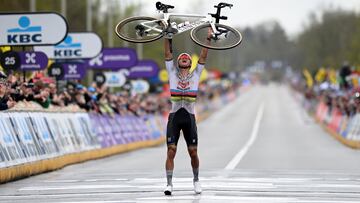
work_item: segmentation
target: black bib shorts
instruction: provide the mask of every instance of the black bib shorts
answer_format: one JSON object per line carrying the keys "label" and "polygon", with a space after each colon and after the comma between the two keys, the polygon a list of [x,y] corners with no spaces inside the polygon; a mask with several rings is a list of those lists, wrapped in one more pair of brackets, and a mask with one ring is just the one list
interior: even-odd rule
{"label": "black bib shorts", "polygon": [[190,114],[185,108],[180,108],[179,110],[174,113],[170,113],[168,118],[167,129],[167,145],[177,145],[180,135],[180,131],[182,130],[187,146],[197,146],[198,142],[197,128],[196,123],[195,116],[194,114]]}

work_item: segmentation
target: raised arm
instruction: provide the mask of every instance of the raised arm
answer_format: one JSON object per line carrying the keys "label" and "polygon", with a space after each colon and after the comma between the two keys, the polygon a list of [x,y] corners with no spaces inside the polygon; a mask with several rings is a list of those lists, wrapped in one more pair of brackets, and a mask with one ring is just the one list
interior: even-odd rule
{"label": "raised arm", "polygon": [[[200,56],[198,62],[200,64],[205,64],[208,52],[208,49],[206,48],[202,48],[200,54]],[[210,46],[210,40],[207,40],[207,41]]]}
{"label": "raised arm", "polygon": [[[203,64],[205,64],[208,52],[208,48],[204,48],[204,46],[201,50],[200,55],[198,62],[198,63]],[[207,45],[210,45],[212,30],[210,27],[208,31],[207,40],[206,38]]]}
{"label": "raised arm", "polygon": [[164,42],[165,54],[165,60],[171,60],[173,59],[172,48],[172,39],[170,39],[164,38]]}

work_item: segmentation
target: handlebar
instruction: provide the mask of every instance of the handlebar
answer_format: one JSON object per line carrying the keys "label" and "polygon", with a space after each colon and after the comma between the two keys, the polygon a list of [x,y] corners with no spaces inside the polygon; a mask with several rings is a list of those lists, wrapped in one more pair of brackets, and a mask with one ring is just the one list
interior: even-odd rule
{"label": "handlebar", "polygon": [[222,8],[227,7],[231,8],[233,5],[234,4],[230,4],[222,2],[220,3],[219,4],[214,6],[216,8]]}
{"label": "handlebar", "polygon": [[229,7],[231,10],[231,8],[233,5],[234,4],[230,4],[222,2],[218,4],[213,7],[217,8],[217,12],[214,14],[209,13],[212,17],[216,19],[216,21],[214,22],[219,23],[220,20],[227,20],[227,16],[221,16],[221,9],[227,7]]}

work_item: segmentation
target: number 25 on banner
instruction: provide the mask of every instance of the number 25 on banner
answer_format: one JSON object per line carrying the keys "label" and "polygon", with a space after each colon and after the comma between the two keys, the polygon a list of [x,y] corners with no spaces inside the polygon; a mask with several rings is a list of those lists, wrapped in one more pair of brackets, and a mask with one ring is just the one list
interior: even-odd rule
{"label": "number 25 on banner", "polygon": [[3,53],[0,58],[0,63],[3,68],[7,70],[8,69],[10,69],[15,70],[19,68],[21,63],[20,61],[20,57],[18,53],[12,51],[8,51],[4,53]]}

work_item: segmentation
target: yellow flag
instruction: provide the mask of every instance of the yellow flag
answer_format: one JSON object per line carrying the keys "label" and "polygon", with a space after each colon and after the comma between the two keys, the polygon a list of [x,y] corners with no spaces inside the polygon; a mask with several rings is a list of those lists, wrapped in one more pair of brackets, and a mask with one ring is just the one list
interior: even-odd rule
{"label": "yellow flag", "polygon": [[353,76],[351,79],[353,87],[358,87],[359,85],[358,77],[357,76]]}
{"label": "yellow flag", "polygon": [[205,69],[204,68],[200,76],[200,82],[204,81],[205,80],[208,78],[208,71]]}
{"label": "yellow flag", "polygon": [[48,62],[47,68],[48,68],[55,62],[53,60],[49,59]]}
{"label": "yellow flag", "polygon": [[313,87],[313,83],[314,83],[313,79],[310,73],[306,68],[305,70],[304,68],[303,73],[305,77],[308,88],[312,88]]}
{"label": "yellow flag", "polygon": [[330,69],[328,72],[328,77],[330,81],[332,84],[336,84],[337,82],[337,74],[335,70],[334,69]]}
{"label": "yellow flag", "polygon": [[315,76],[315,80],[320,83],[323,82],[326,76],[326,72],[325,68],[321,67],[323,68],[320,68],[317,72]]}
{"label": "yellow flag", "polygon": [[196,54],[193,54],[192,57],[191,61],[192,59],[192,63],[190,71],[191,72],[195,69],[198,62],[199,58]]}
{"label": "yellow flag", "polygon": [[162,82],[167,82],[169,80],[168,73],[166,69],[162,69],[159,73],[159,80]]}
{"label": "yellow flag", "polygon": [[9,46],[1,46],[0,49],[2,52],[10,51],[11,49],[11,47]]}

